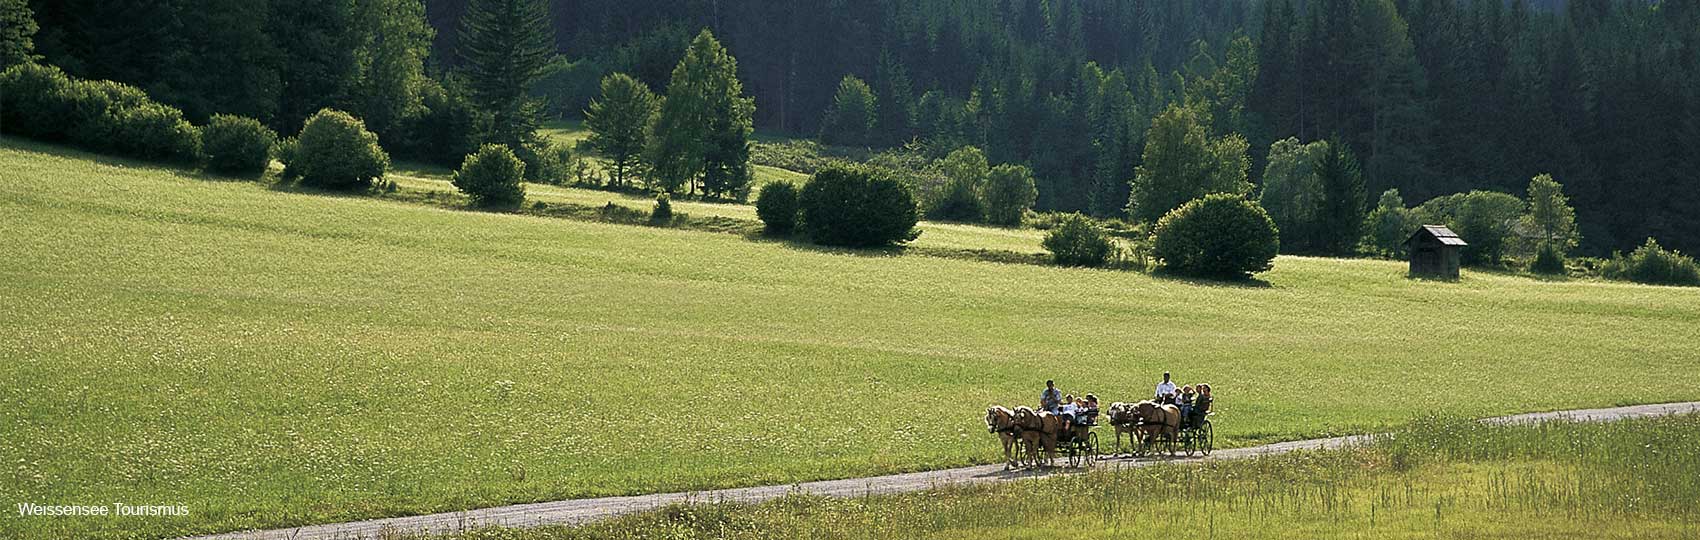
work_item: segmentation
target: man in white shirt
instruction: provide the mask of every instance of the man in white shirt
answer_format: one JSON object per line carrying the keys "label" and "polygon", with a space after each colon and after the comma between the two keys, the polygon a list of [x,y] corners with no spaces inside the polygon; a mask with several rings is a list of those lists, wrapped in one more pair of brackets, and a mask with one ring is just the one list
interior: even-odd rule
{"label": "man in white shirt", "polygon": [[1156,397],[1160,402],[1163,398],[1174,395],[1176,389],[1176,385],[1171,380],[1170,372],[1163,373],[1163,381],[1156,386]]}

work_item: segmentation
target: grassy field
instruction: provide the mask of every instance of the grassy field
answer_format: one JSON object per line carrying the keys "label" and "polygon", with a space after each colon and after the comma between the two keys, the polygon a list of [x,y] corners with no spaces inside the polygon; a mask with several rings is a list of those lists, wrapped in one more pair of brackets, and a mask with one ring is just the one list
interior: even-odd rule
{"label": "grassy field", "polygon": [[0,502],[186,504],[191,517],[147,520],[41,518],[0,520],[0,538],[142,538],[386,516],[572,497],[789,482],[989,462],[998,452],[979,421],[986,404],[1034,402],[1044,379],[1115,401],[1147,395],[1161,370],[1218,389],[1218,442],[1228,445],[1371,430],[1430,413],[1478,416],[1547,409],[1698,399],[1700,290],[1586,282],[1549,282],[1469,272],[1456,284],[1410,281],[1399,263],[1281,258],[1262,287],[1196,283],[1140,274],[831,251],[720,234],[460,211],[360,197],[303,194],[0,139],[0,306]]}
{"label": "grassy field", "polygon": [[485,529],[431,538],[438,540],[719,539],[952,539],[965,538],[1290,539],[1433,538],[1526,540],[1539,538],[1700,539],[1700,460],[1700,416],[1618,424],[1565,424],[1536,427],[1478,427],[1462,421],[1421,422],[1367,447],[1259,459],[1255,461],[1166,466],[852,500],[794,497],[758,505],[727,504],[682,506],[579,528],[520,530]]}

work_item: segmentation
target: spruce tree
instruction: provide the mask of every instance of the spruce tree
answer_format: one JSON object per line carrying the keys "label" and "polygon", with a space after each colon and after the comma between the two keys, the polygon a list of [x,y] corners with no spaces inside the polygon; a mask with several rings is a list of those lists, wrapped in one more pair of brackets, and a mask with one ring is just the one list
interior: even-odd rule
{"label": "spruce tree", "polygon": [[914,91],[906,69],[893,55],[887,53],[882,56],[876,75],[877,93],[877,119],[875,131],[880,142],[893,145],[901,145],[915,136],[915,104]]}
{"label": "spruce tree", "polygon": [[1357,160],[1344,141],[1336,137],[1328,142],[1327,149],[1315,166],[1315,173],[1322,183],[1323,198],[1319,216],[1322,229],[1322,246],[1331,255],[1342,256],[1351,255],[1359,242],[1366,213],[1366,188]]}
{"label": "spruce tree", "polygon": [[555,52],[554,36],[546,0],[471,0],[463,17],[457,46],[472,99],[493,120],[486,141],[506,145],[524,155],[523,148],[534,141],[540,106],[526,94],[528,89]]}
{"label": "spruce tree", "polygon": [[876,122],[877,99],[865,83],[852,75],[847,75],[841,80],[833,101],[823,119],[818,139],[824,144],[837,145],[870,146]]}
{"label": "spruce tree", "polygon": [[0,72],[14,65],[35,61],[33,38],[38,30],[38,26],[34,19],[33,14],[25,0],[0,0]]}

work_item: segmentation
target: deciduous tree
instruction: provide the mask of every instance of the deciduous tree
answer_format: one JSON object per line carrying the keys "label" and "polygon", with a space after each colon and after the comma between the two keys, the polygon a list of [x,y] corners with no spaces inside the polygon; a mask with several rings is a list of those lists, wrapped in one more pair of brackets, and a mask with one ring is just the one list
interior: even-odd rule
{"label": "deciduous tree", "polygon": [[1129,212],[1134,219],[1144,222],[1152,222],[1185,202],[1213,193],[1247,194],[1252,188],[1246,177],[1249,166],[1246,140],[1236,133],[1212,140],[1207,136],[1200,113],[1190,108],[1172,105],[1154,120],[1147,134],[1144,161],[1137,169],[1131,188]]}
{"label": "deciduous tree", "polygon": [[641,161],[641,157],[648,140],[649,125],[658,109],[658,99],[645,84],[623,73],[615,73],[604,78],[601,83],[601,97],[591,102],[585,114],[585,123],[591,131],[589,142],[608,159],[611,170],[610,183],[615,186],[629,185],[630,176]]}

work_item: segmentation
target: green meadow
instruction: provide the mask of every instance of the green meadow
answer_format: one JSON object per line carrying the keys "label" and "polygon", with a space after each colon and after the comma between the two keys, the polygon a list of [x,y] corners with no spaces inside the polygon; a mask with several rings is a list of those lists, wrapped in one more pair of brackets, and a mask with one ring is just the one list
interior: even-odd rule
{"label": "green meadow", "polygon": [[[563,498],[796,482],[993,462],[998,446],[980,423],[986,405],[1036,402],[1044,379],[1112,401],[1145,397],[1164,369],[1184,383],[1210,382],[1217,391],[1217,444],[1225,446],[1382,429],[1430,414],[1476,417],[1528,411],[1700,399],[1693,375],[1700,371],[1700,290],[1466,272],[1460,283],[1412,281],[1397,262],[1282,257],[1255,285],[1194,282],[1135,273],[982,262],[893,252],[860,253],[727,234],[457,210],[372,197],[326,195],[107,159],[7,138],[0,148],[0,502],[184,504],[190,517],[137,520],[74,518],[0,519],[0,538],[150,538],[421,513]],[[1002,250],[1000,235],[1033,233],[959,226],[962,244]],[[583,191],[530,186],[532,197],[591,197]],[[923,223],[923,239],[949,237],[947,226]]]}
{"label": "green meadow", "polygon": [[1427,418],[1364,447],[1256,459],[1251,461],[1156,466],[975,487],[952,487],[904,495],[849,499],[794,496],[763,504],[703,504],[679,506],[577,528],[477,529],[431,538],[435,540],[722,539],[1034,539],[1067,538],[1166,539],[1178,538],[1293,539],[1436,538],[1477,539],[1700,539],[1700,466],[1700,416],[1687,417],[1608,424],[1483,427],[1458,419]]}

